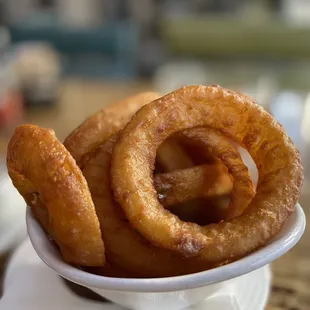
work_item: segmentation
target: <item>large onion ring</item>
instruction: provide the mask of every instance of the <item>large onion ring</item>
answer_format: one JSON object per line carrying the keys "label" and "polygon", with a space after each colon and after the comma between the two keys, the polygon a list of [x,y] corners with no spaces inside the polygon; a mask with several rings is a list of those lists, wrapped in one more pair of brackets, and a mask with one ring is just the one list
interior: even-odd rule
{"label": "large onion ring", "polygon": [[159,165],[161,169],[165,172],[170,172],[188,168],[193,167],[194,165],[193,161],[189,155],[185,151],[182,147],[177,139],[173,138],[169,138],[164,141],[159,147],[157,151],[156,161],[156,165]]}
{"label": "large onion ring", "polygon": [[[93,153],[83,170],[84,175],[88,183],[96,209],[97,214],[99,219],[106,249],[107,260],[112,264],[114,264],[114,268],[119,267],[134,273],[138,277],[162,277],[186,274],[203,270],[212,267],[202,263],[197,259],[183,259],[175,255],[171,252],[157,247],[151,244],[138,233],[128,222],[122,209],[114,199],[110,184],[110,169],[112,150],[117,137],[115,135],[97,148]],[[98,272],[105,275],[105,267]]]}
{"label": "large onion ring", "polygon": [[104,246],[99,223],[86,181],[71,155],[57,139],[53,131],[32,125],[22,125],[16,129],[8,145],[7,158],[8,171],[14,185],[30,206],[45,206],[48,211],[49,220],[42,223],[58,245],[65,260],[70,263],[78,265],[101,266],[105,263]]}
{"label": "large onion ring", "polygon": [[[152,92],[145,92],[130,97],[123,100],[118,103],[110,105],[98,112],[88,118],[65,139],[64,144],[82,169],[91,156],[92,150],[124,127],[136,111],[149,102],[159,98],[159,94]],[[177,189],[176,183],[165,184],[159,181],[158,185],[161,189],[169,187],[172,191],[168,198],[166,207],[176,203],[185,202],[188,198],[193,199],[197,197],[205,197],[227,194],[231,188],[231,183],[228,179],[228,175],[217,167],[210,167],[210,174],[204,169],[197,168],[201,171],[196,176],[204,176],[200,181],[199,185],[193,192],[193,182],[190,188],[190,192],[183,192],[183,196],[177,195],[176,189]],[[164,171],[174,171],[191,167],[193,166],[193,162],[182,147],[176,138],[170,138],[162,143],[157,152],[157,159],[159,164]],[[171,180],[175,177],[181,181],[178,177],[184,176],[182,184],[186,185],[192,181],[183,174],[189,173],[190,177],[193,173],[190,171],[181,171],[176,175],[168,175],[162,176],[167,180]],[[210,181],[212,171],[218,174],[213,176],[216,182],[216,187],[210,184],[209,189],[206,184],[201,183],[208,178]],[[38,210],[40,222],[44,224],[44,217],[40,215],[42,208],[38,207],[33,210]],[[196,174],[196,168],[194,168]]]}
{"label": "large onion ring", "polygon": [[198,166],[186,169],[178,170],[167,173],[159,173],[154,176],[154,184],[160,201],[166,208],[183,202],[192,200],[197,198],[222,196],[230,194],[232,189],[232,183],[228,174],[223,170],[221,165],[214,165],[205,164],[207,165]]}
{"label": "large onion ring", "polygon": [[[210,87],[200,86],[184,87],[144,106],[124,129],[120,138],[114,148],[111,170],[113,188],[116,199],[121,205],[132,226],[151,242],[164,248],[173,250],[185,256],[198,255],[207,262],[219,263],[241,257],[262,246],[277,234],[290,213],[294,212],[303,182],[303,172],[299,153],[291,140],[278,122],[258,105],[247,97],[215,85]],[[229,221],[202,227],[193,223],[183,222],[162,207],[157,198],[157,194],[153,183],[152,173],[157,147],[169,136],[181,130],[206,126],[219,130],[247,149],[256,164],[259,174],[256,196],[242,215]]]}
{"label": "large onion ring", "polygon": [[241,215],[255,195],[254,187],[247,167],[243,162],[241,156],[232,143],[221,134],[210,128],[195,128],[197,129],[186,130],[181,133],[183,137],[185,137],[193,142],[210,149],[215,156],[220,159],[227,168],[233,179],[234,186],[231,195],[231,200],[228,206],[226,219],[230,219],[235,217]]}
{"label": "large onion ring", "polygon": [[88,155],[91,150],[114,134],[119,130],[123,128],[131,118],[136,111],[146,104],[158,98],[159,94],[152,92],[143,92],[106,107],[88,118],[79,126],[65,139],[64,144],[80,167],[82,167],[88,159],[84,157]]}

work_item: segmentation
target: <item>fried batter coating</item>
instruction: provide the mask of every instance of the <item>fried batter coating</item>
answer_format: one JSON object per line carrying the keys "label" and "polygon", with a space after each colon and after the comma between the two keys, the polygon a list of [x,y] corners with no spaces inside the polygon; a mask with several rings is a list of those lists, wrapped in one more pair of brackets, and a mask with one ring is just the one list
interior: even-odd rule
{"label": "fried batter coating", "polygon": [[198,145],[211,149],[213,154],[228,168],[228,171],[232,177],[234,185],[231,196],[231,200],[227,209],[227,214],[226,219],[231,219],[242,214],[249,204],[255,195],[254,186],[247,167],[243,162],[240,154],[231,142],[218,132],[209,128],[194,128],[196,129],[186,130],[180,134]]}
{"label": "fried batter coating", "polygon": [[[247,96],[214,85],[209,87],[203,86],[188,86],[173,92],[143,107],[123,130],[120,138],[114,148],[111,167],[112,185],[115,197],[123,209],[131,225],[153,244],[176,252],[183,256],[193,256],[197,255],[207,263],[221,264],[242,257],[266,244],[277,234],[288,217],[294,210],[300,194],[303,181],[303,171],[299,153],[293,143],[276,120]],[[202,227],[193,223],[183,222],[162,207],[158,199],[152,176],[157,147],[168,137],[177,132],[196,127],[209,127],[219,131],[245,148],[251,155],[258,169],[259,179],[257,186],[257,194],[243,214],[231,220]]]}
{"label": "fried batter coating", "polygon": [[111,105],[94,114],[88,118],[79,126],[65,139],[64,144],[81,168],[88,160],[87,155],[92,149],[99,145],[125,126],[136,111],[146,104],[160,97],[158,94],[153,92],[144,92],[125,99],[120,102]]}
{"label": "fried batter coating", "polygon": [[157,191],[159,200],[166,208],[183,202],[192,200],[196,198],[221,196],[230,194],[232,187],[232,183],[228,174],[223,170],[221,165],[209,165],[208,164],[186,169],[173,171],[174,172],[156,174],[154,177],[154,184]]}
{"label": "fried batter coating", "polygon": [[[16,129],[8,145],[7,158],[8,171],[13,183],[30,207],[34,207],[34,212],[40,219],[41,223],[59,247],[65,261],[77,265],[100,266],[105,264],[104,246],[99,223],[87,184],[81,171],[68,151],[56,138],[53,130],[45,129],[32,125],[22,125]],[[48,212],[41,211],[43,205]],[[45,218],[48,213],[48,219]]]}
{"label": "fried batter coating", "polygon": [[[89,185],[100,223],[106,248],[106,252],[107,260],[115,266],[119,266],[122,270],[127,270],[139,277],[160,277],[180,275],[200,271],[210,267],[196,258],[185,260],[179,257],[172,252],[160,248],[153,245],[136,231],[129,223],[122,209],[114,199],[110,184],[110,169],[112,150],[116,140],[116,135],[98,147],[84,168],[83,173]],[[105,274],[104,267],[99,273]]]}

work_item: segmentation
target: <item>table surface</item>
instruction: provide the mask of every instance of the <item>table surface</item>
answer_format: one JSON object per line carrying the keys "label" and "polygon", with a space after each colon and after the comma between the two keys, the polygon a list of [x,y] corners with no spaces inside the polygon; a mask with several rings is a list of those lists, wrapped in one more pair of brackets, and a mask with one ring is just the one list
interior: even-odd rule
{"label": "table surface", "polygon": [[[136,93],[147,90],[151,90],[151,83],[135,81],[127,83],[109,83],[89,81],[71,80],[63,83],[60,93],[59,101],[56,106],[50,109],[38,109],[28,112],[25,119],[26,123],[33,123],[45,127],[53,128],[58,138],[62,140],[78,125],[89,115],[99,110],[106,105],[116,102],[119,100]],[[267,309],[270,310],[303,310],[310,309],[310,297],[308,284],[310,286],[310,263],[309,259],[310,247],[309,236],[310,238],[310,230],[308,227],[303,238],[295,248],[272,264],[273,274],[273,278],[272,291]],[[310,200],[310,189],[309,185],[310,169],[310,151],[307,157],[306,153],[303,159],[305,170],[305,183],[300,201],[307,216],[310,210],[307,204]],[[5,154],[8,138],[1,137],[0,140],[0,154]],[[0,258],[0,281],[5,265],[5,258]]]}

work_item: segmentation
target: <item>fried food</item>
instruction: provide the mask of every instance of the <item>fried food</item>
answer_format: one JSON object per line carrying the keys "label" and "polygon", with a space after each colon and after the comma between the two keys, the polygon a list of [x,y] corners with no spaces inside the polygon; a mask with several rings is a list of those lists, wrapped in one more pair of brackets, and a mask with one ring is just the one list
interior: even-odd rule
{"label": "fried food", "polygon": [[[82,169],[92,155],[92,150],[95,150],[98,145],[114,134],[127,123],[135,112],[144,105],[159,97],[158,93],[146,92],[125,99],[118,103],[107,107],[87,119],[65,139],[64,144],[76,160],[79,165]],[[171,137],[162,143],[157,152],[157,167],[161,171],[165,172],[174,171],[195,166],[192,157],[196,161],[198,148],[194,152],[189,150],[196,147],[187,148],[181,145],[181,142],[175,137]],[[220,175],[213,175],[211,179],[220,180],[214,185],[210,185],[211,189],[205,189],[202,193],[202,188],[203,184],[200,184],[202,197],[207,193],[217,195],[223,192],[227,193],[231,188],[231,184],[227,172],[218,168],[210,170]],[[188,202],[185,200],[186,196],[173,198],[173,192],[169,196],[168,203],[178,203],[180,208],[187,208],[187,214],[194,214],[196,209],[201,207],[201,202],[197,200]],[[44,222],[42,215],[44,215],[44,206],[35,209],[35,213],[39,215],[40,222]],[[210,157],[210,153],[206,156],[207,151],[205,147],[201,153],[207,161]],[[197,198],[193,195],[190,195],[190,199]],[[211,178],[211,173],[207,175]],[[222,185],[220,181],[223,181]]]}
{"label": "fried food", "polygon": [[[226,263],[242,257],[264,245],[277,234],[288,217],[294,210],[299,197],[303,181],[303,171],[299,153],[293,143],[276,120],[248,97],[215,85],[210,87],[200,86],[192,86],[184,87],[150,103],[137,112],[132,120],[122,131],[120,138],[114,146],[111,166],[112,186],[116,200],[121,205],[131,225],[148,240],[155,245],[178,253],[184,257],[197,256],[208,265]],[[155,161],[156,151],[160,144],[172,134],[197,127],[210,127],[233,139],[248,151],[256,164],[259,174],[259,179],[256,195],[242,215],[230,220],[215,224],[200,226],[194,223],[184,222],[163,208],[158,199],[152,176]]]}
{"label": "fried food", "polygon": [[[98,147],[84,168],[83,173],[89,185],[100,223],[104,241],[105,243],[107,260],[115,266],[133,273],[138,277],[161,277],[185,274],[202,270],[206,267],[198,261],[190,260],[185,260],[168,251],[162,249],[153,245],[139,234],[129,223],[122,209],[114,199],[110,184],[110,169],[112,150],[117,138],[116,135]],[[106,274],[104,268],[100,268],[100,274]]]}
{"label": "fried food", "polygon": [[231,195],[231,200],[227,209],[227,214],[226,219],[231,219],[242,214],[255,195],[254,187],[247,167],[243,162],[239,153],[229,140],[227,139],[221,134],[215,130],[208,128],[194,128],[196,129],[186,130],[181,133],[182,136],[201,146],[212,149],[213,154],[222,161],[223,164],[227,167],[229,172],[233,179],[234,186]]}
{"label": "fried food", "polygon": [[[219,208],[217,203],[212,203],[222,194],[229,195],[232,189],[232,184],[227,169],[218,158],[213,155],[210,148],[206,147],[205,144],[194,143],[190,140],[175,134],[166,139],[159,147],[156,154],[154,182],[157,186],[158,197],[162,204],[181,219],[186,221],[197,222],[197,221],[206,223],[217,222],[224,219],[224,212],[223,208]],[[205,163],[213,164],[210,168],[209,174],[205,169],[198,168],[194,166],[206,164]],[[164,184],[161,184],[161,177],[163,177]],[[199,215],[206,215],[200,219]],[[225,209],[225,214],[227,213],[227,209]]]}
{"label": "fried food", "polygon": [[[244,95],[214,85],[184,87],[161,98],[156,93],[143,93],[106,108],[89,118],[65,140],[66,149],[56,138],[53,131],[30,125],[24,125],[17,128],[8,146],[7,163],[9,173],[15,186],[23,196],[44,229],[58,245],[64,260],[72,264],[81,266],[89,272],[116,277],[161,277],[181,275],[205,270],[237,260],[263,246],[277,234],[289,215],[294,211],[302,187],[303,173],[299,153],[281,126],[266,112],[250,98]],[[256,193],[247,168],[241,158],[240,152],[245,148],[257,166],[259,175]]]}
{"label": "fried food", "polygon": [[157,151],[156,158],[156,165],[160,166],[162,171],[167,172],[177,171],[176,170],[189,168],[194,166],[194,163],[190,156],[186,153],[180,144],[173,136],[164,141],[159,147]]}
{"label": "fried food", "polygon": [[[137,110],[146,104],[160,97],[156,92],[143,92],[125,99],[115,104],[110,105],[86,119],[83,123],[79,126],[65,139],[64,144],[81,168],[88,160],[92,149],[94,149],[103,142],[116,133],[125,126]],[[191,159],[175,139],[167,139],[161,146],[158,151],[158,163],[165,172],[192,167],[193,163]]]}
{"label": "fried food", "polygon": [[87,155],[98,145],[106,140],[126,125],[136,111],[146,104],[160,97],[158,94],[153,92],[144,92],[128,98],[116,104],[111,105],[96,113],[88,118],[69,135],[64,141],[64,145],[69,151],[80,167],[84,165],[88,160]]}
{"label": "fried food", "polygon": [[230,194],[232,187],[232,183],[228,174],[224,171],[220,165],[207,165],[198,166],[191,168],[181,170],[177,170],[169,173],[156,174],[154,177],[154,183],[158,196],[159,200],[166,208],[180,203],[198,198],[206,197],[215,197]]}
{"label": "fried food", "polygon": [[[155,176],[155,187],[159,195],[159,200],[167,206],[200,197],[204,197],[228,194],[231,189],[231,183],[227,174],[222,170],[220,174],[220,166],[212,165],[207,166],[198,166],[185,170],[179,170],[166,174],[159,174]],[[222,161],[227,168],[233,179],[234,185],[230,202],[227,211],[226,219],[230,219],[237,216],[241,215],[252,199],[255,195],[254,187],[247,168],[243,162],[239,153],[229,140],[218,132],[209,128],[198,128],[184,131],[179,135],[203,149],[211,149],[213,154]],[[218,183],[215,178],[222,176]]]}
{"label": "fried food", "polygon": [[[35,214],[39,216],[41,223],[59,247],[65,261],[78,265],[101,266],[105,264],[104,246],[101,236],[100,226],[86,181],[71,155],[57,139],[53,131],[32,125],[22,125],[16,129],[8,145],[7,160],[8,172],[14,184],[29,206],[34,207]],[[46,207],[47,212],[40,213],[42,209],[42,205]]]}
{"label": "fried food", "polygon": [[188,201],[187,204],[177,204],[169,207],[169,211],[177,216],[181,220],[187,222],[192,222],[201,225],[205,225],[214,223],[218,223],[224,220],[226,216],[227,212],[227,208],[230,201],[230,195],[224,195],[222,196],[216,196],[205,198],[200,198]]}
{"label": "fried food", "polygon": [[191,158],[194,163],[194,166],[205,164],[221,164],[221,162],[218,158],[214,156],[210,148],[203,148],[196,143],[192,143],[187,139],[185,142],[183,138],[179,139],[179,140],[186,154]]}
{"label": "fried food", "polygon": [[[88,118],[66,138],[64,144],[82,169],[92,155],[92,151],[99,145],[111,136],[117,133],[119,129],[123,128],[137,110],[146,104],[158,98],[159,94],[152,92],[147,92],[138,94],[123,100],[117,104],[113,104],[96,113]],[[157,160],[161,170],[167,172],[193,167],[194,163],[191,157],[196,159],[198,147],[194,154],[192,151],[189,157],[186,148],[182,147],[177,138],[171,137],[162,143],[157,152]],[[201,182],[200,187],[195,192],[198,196],[201,192],[201,197],[215,195],[227,194],[232,187],[227,175],[218,167],[213,169],[206,176],[210,177],[212,172],[220,174],[212,176],[220,181],[214,185],[210,185],[210,189],[206,188],[202,189],[203,185]],[[174,197],[173,191],[168,200],[166,206],[187,201],[186,194],[182,197]],[[43,213],[45,208],[37,208],[39,214]],[[200,197],[192,194],[189,195],[189,199]],[[204,154],[208,153],[204,145]],[[169,180],[169,175],[166,175],[165,179]],[[194,201],[188,207],[193,207]],[[210,158],[210,154],[205,157]],[[200,176],[204,174],[202,170]],[[40,222],[44,222],[43,218]]]}

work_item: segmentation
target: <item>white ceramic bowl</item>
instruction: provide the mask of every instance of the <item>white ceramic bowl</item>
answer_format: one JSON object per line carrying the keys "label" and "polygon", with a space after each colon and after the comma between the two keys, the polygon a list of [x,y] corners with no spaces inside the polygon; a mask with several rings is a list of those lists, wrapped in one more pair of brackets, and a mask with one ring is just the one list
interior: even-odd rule
{"label": "white ceramic bowl", "polygon": [[266,246],[242,259],[218,268],[198,273],[183,276],[151,279],[134,279],[112,278],[91,274],[78,269],[65,263],[62,259],[59,252],[49,240],[44,232],[33,216],[29,206],[27,212],[27,225],[29,237],[36,252],[43,261],[56,272],[63,277],[71,281],[91,289],[110,300],[127,308],[136,310],[169,309],[180,309],[197,303],[216,291],[220,290],[223,282],[224,281],[238,277],[262,267],[268,264],[283,255],[293,247],[299,240],[304,232],[306,221],[304,212],[298,203],[296,212],[290,216],[280,233]]}

